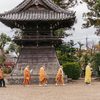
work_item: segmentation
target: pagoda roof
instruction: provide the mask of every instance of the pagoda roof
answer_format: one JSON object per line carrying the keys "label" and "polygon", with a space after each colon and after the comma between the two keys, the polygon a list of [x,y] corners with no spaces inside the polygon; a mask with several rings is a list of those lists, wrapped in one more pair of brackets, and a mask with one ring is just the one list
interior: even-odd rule
{"label": "pagoda roof", "polygon": [[13,20],[24,21],[28,20],[26,21],[31,20],[29,21],[36,20],[63,20],[73,18],[75,18],[75,12],[70,12],[65,10],[61,8],[53,2],[50,0],[25,0],[13,9],[7,12],[0,14],[0,20]]}

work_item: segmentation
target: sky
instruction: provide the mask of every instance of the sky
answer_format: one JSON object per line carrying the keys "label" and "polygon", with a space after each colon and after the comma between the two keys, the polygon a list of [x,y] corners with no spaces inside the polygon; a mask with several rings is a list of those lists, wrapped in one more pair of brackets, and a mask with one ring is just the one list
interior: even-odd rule
{"label": "sky", "polygon": [[[73,33],[73,35],[64,39],[62,39],[66,42],[71,41],[69,40],[74,40],[75,43],[80,42],[84,44],[86,44],[86,36],[88,39],[88,41],[91,41],[94,40],[96,45],[100,39],[100,36],[97,36],[94,34],[96,29],[93,28],[95,27],[93,27],[86,29],[82,29],[82,24],[84,21],[82,18],[82,14],[83,12],[87,12],[88,11],[87,7],[85,3],[82,4],[80,4],[72,9],[70,10],[76,11],[76,16],[77,22],[78,23],[74,24],[73,28],[74,26],[75,30]],[[23,1],[24,0],[0,0],[0,13],[5,13],[3,12],[8,11],[12,9],[17,6],[17,5]],[[0,34],[3,33],[4,33],[10,36],[11,38],[14,34],[14,33],[11,28],[10,28],[6,26],[0,22]],[[71,33],[70,32],[72,33],[72,31],[67,31],[67,33]],[[85,45],[82,47],[85,48]],[[78,46],[77,44],[76,46]]]}

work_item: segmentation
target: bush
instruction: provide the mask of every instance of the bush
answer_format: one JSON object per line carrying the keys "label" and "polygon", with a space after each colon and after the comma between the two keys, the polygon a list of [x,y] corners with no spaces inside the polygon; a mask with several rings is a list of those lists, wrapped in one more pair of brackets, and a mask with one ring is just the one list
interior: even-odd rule
{"label": "bush", "polygon": [[3,70],[5,74],[10,74],[12,72],[12,68],[10,66],[8,67],[4,67]]}
{"label": "bush", "polygon": [[100,60],[99,62],[100,58],[100,53],[96,53],[95,56],[95,69],[98,73],[99,77],[100,75],[99,67],[100,65]]}
{"label": "bush", "polygon": [[10,67],[13,68],[16,66],[11,62],[5,62],[4,65],[6,67],[12,66]]}
{"label": "bush", "polygon": [[67,63],[62,65],[63,67],[63,69],[65,73],[68,77],[68,78],[77,79],[80,77],[80,74],[82,70],[81,69],[80,65],[77,63],[68,63],[70,62]]}

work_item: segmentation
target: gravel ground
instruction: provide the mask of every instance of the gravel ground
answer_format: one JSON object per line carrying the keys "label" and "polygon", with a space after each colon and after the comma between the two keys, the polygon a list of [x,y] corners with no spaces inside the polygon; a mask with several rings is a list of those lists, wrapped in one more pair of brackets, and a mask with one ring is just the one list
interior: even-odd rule
{"label": "gravel ground", "polygon": [[100,100],[100,82],[94,81],[94,79],[92,79],[92,82],[90,86],[85,84],[83,79],[80,79],[76,81],[72,84],[73,83],[66,84],[66,86],[58,85],[60,86],[50,85],[49,83],[47,87],[42,86],[44,87],[40,87],[37,85],[30,85],[30,87],[24,87],[21,85],[7,85],[7,88],[0,88],[0,100]]}

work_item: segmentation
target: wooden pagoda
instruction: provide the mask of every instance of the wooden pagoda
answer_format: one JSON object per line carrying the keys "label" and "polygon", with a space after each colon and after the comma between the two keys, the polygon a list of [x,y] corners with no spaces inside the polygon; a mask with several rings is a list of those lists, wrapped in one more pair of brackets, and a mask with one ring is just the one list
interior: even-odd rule
{"label": "wooden pagoda", "polygon": [[75,20],[75,13],[73,12],[66,11],[58,6],[50,0],[25,0],[16,7],[10,11],[0,14],[0,21],[7,26],[13,28],[18,28],[22,30],[23,32],[21,37],[20,38],[16,37],[15,38],[13,41],[17,44],[21,46],[21,50],[16,64],[15,68],[12,73],[12,77],[13,76],[23,75],[24,68],[28,65],[31,67],[29,68],[34,70],[33,71],[32,75],[38,75],[40,67],[44,65],[46,66],[46,68],[45,70],[47,74],[52,75],[57,74],[58,69],[60,65],[56,54],[55,48],[61,44],[62,42],[61,37],[56,36],[54,35],[54,31],[61,28],[69,27],[73,25]]}

